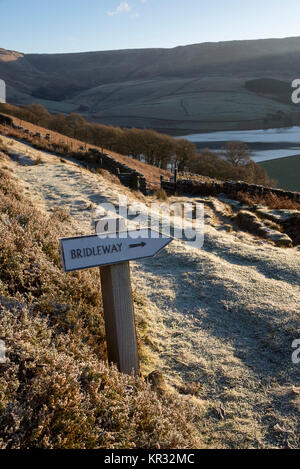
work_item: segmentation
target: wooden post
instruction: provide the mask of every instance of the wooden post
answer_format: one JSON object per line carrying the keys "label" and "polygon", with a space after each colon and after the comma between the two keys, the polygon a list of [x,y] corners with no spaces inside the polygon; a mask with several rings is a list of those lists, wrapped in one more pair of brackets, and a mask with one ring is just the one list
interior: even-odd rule
{"label": "wooden post", "polygon": [[138,191],[140,190],[140,177],[139,175],[135,175],[134,189]]}
{"label": "wooden post", "polygon": [[[107,347],[108,361],[117,365],[119,371],[126,374],[132,374],[139,375],[139,363],[137,346],[136,329],[134,310],[134,305],[132,296],[130,266],[128,261],[123,263],[101,267],[100,272],[101,284],[105,323]],[[117,224],[117,231],[119,231],[121,224]],[[96,230],[99,235],[99,230],[96,223]]]}
{"label": "wooden post", "polygon": [[175,167],[174,176],[174,194],[176,193],[177,189],[178,172],[178,171],[177,167],[176,169]]}
{"label": "wooden post", "polygon": [[176,184],[177,183],[178,175],[178,170],[179,169],[175,168],[174,173],[174,183]]}
{"label": "wooden post", "polygon": [[129,261],[125,263],[102,267],[100,269],[101,282],[104,312],[108,357],[108,361],[117,365],[120,372],[128,374],[139,375],[139,364],[137,348],[136,329],[134,314],[134,308],[131,287],[130,270]]}
{"label": "wooden post", "polygon": [[133,172],[132,173],[131,178],[131,182],[130,187],[135,190],[139,190],[139,177],[136,171],[135,171]]}

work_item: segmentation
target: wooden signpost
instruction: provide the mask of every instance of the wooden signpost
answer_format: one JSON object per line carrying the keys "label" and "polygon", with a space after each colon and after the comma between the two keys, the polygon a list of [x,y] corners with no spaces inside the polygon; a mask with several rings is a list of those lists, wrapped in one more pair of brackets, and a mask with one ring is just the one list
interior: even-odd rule
{"label": "wooden signpost", "polygon": [[122,231],[111,234],[101,235],[102,229],[104,233],[108,221],[100,220],[101,226],[96,228],[98,234],[71,238],[64,238],[60,240],[61,253],[64,270],[68,272],[96,267],[100,267],[100,272],[107,344],[109,362],[116,364],[120,372],[128,374],[139,374],[139,366],[134,309],[131,286],[130,269],[129,261],[154,256],[171,242],[172,238],[163,236],[159,233],[149,229]]}

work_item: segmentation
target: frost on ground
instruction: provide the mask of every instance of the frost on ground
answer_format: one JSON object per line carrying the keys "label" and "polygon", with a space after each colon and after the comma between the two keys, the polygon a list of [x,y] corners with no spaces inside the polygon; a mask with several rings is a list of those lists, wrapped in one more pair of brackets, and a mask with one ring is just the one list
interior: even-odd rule
{"label": "frost on ground", "polygon": [[[147,299],[149,311],[153,318],[152,342],[157,358],[155,365],[162,371],[170,387],[177,389],[185,382],[200,382],[198,396],[191,398],[207,408],[206,434],[201,436],[209,446],[218,448],[255,447],[299,447],[300,423],[300,365],[292,363],[292,342],[300,337],[299,305],[300,295],[300,248],[279,248],[251,234],[228,229],[230,207],[224,203],[199,198],[206,206],[205,241],[202,250],[189,247],[178,239],[155,258],[132,263],[133,285]],[[13,142],[10,147],[14,154],[10,162],[4,161],[22,182],[37,204],[48,210],[56,206],[64,207],[71,215],[73,234],[91,233],[91,223],[99,203],[108,202],[116,203],[120,194],[135,200],[135,195],[123,187],[87,171],[74,162],[63,163],[60,159],[33,149],[19,142]],[[187,198],[176,198],[172,200],[187,202]],[[38,157],[42,158],[40,164],[33,164]],[[226,209],[222,215],[222,204]]]}

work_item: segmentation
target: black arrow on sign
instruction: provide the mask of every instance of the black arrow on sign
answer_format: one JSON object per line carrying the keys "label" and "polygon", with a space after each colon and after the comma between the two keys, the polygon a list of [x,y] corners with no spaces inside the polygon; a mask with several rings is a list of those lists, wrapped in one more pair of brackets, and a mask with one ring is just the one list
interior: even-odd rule
{"label": "black arrow on sign", "polygon": [[129,248],[133,248],[144,247],[147,245],[145,244],[147,243],[143,242],[139,244],[133,244],[129,245]]}

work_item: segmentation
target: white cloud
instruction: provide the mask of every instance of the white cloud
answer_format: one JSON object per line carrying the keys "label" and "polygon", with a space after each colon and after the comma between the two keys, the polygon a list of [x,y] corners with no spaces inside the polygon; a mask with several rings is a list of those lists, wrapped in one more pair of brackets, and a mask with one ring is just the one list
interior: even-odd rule
{"label": "white cloud", "polygon": [[147,4],[147,0],[141,0],[141,3],[145,4],[146,2]]}
{"label": "white cloud", "polygon": [[132,7],[126,2],[122,1],[117,7],[116,9],[112,11],[108,11],[107,13],[109,16],[113,16],[125,13],[129,13],[132,9]]}

